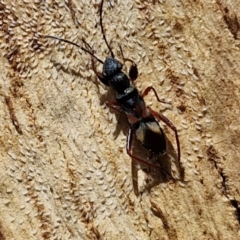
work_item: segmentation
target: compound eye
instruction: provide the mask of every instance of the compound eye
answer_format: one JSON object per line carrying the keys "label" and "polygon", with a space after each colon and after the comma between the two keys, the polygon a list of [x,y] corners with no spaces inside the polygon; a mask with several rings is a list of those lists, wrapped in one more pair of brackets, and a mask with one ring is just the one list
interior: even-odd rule
{"label": "compound eye", "polygon": [[138,76],[138,72],[137,65],[134,63],[133,63],[130,68],[129,71],[129,76],[132,81],[135,81],[136,80]]}
{"label": "compound eye", "polygon": [[118,60],[117,65],[117,69],[120,70],[122,69],[122,65]]}

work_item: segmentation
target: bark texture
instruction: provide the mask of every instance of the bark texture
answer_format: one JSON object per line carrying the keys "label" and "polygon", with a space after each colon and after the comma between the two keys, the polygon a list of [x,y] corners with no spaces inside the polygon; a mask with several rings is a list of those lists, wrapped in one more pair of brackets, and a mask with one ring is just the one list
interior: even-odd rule
{"label": "bark texture", "polygon": [[[118,121],[119,115],[108,109],[103,102],[114,97],[113,93],[100,84],[92,70],[90,55],[73,46],[44,37],[50,35],[64,38],[83,46],[83,38],[92,46],[97,56],[103,60],[109,53],[103,40],[99,24],[99,1],[70,0],[62,1],[25,0],[21,1],[0,0],[0,119],[0,174],[1,178],[0,193],[0,239],[172,239],[240,239],[239,229],[240,225],[240,132],[239,128],[240,84],[240,14],[240,2],[232,0],[214,1],[149,0],[105,1],[103,23],[107,38],[117,58],[122,59],[118,44],[122,46],[124,57],[133,59],[137,64],[140,73],[135,85],[141,91],[150,85],[154,86],[160,98],[171,104],[159,104],[152,93],[145,98],[148,106],[169,118],[178,129],[181,145],[181,164],[184,171],[183,180],[176,180],[158,175],[156,169],[151,169],[149,173],[139,170],[126,153],[125,147],[128,125],[124,117]],[[176,159],[176,144],[172,131],[162,124],[168,140],[168,153],[166,159],[169,171],[177,179],[181,176]],[[97,64],[100,72],[102,64]]]}

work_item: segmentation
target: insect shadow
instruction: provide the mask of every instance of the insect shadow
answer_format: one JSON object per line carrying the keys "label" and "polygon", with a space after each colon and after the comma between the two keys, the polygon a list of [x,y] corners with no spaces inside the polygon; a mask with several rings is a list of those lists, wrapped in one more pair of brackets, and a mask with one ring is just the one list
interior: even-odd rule
{"label": "insect shadow", "polygon": [[[132,142],[133,147],[132,151],[134,155],[138,158],[143,158],[148,162],[155,165],[157,167],[153,168],[152,166],[150,167],[145,163],[141,163],[133,158],[131,164],[132,177],[133,189],[136,196],[138,196],[143,193],[147,191],[148,193],[154,187],[162,183],[165,183],[169,181],[182,181],[184,178],[184,170],[179,162],[177,161],[178,157],[170,140],[165,136],[166,140],[167,148],[166,154],[160,156],[150,152],[145,148],[144,148],[139,140],[134,137]],[[129,125],[127,121],[127,117],[123,113],[119,113],[112,110],[112,113],[115,114],[118,123],[113,133],[115,140],[121,132],[127,136],[129,127]],[[138,177],[138,173],[141,169],[145,174],[145,178],[140,190],[139,191]],[[102,95],[102,101],[110,98],[111,99],[113,95],[111,88],[106,94]],[[172,172],[174,172],[174,176],[173,176]],[[172,169],[173,166],[174,171]]]}

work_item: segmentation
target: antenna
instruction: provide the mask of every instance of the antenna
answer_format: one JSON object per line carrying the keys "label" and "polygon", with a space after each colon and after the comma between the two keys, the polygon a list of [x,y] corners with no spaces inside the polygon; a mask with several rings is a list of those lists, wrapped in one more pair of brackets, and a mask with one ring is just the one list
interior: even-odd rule
{"label": "antenna", "polygon": [[[93,54],[94,53],[89,50],[75,43],[68,40],[52,36],[48,35],[46,35],[43,37],[55,39],[61,41],[75,46],[86,52],[96,59],[99,62],[103,64],[104,62]],[[90,45],[84,40],[82,41],[91,49]]]}
{"label": "antenna", "polygon": [[100,25],[104,40],[111,54],[111,57],[114,58],[115,58],[112,50],[110,47],[110,46],[106,38],[103,26],[102,19],[103,5],[104,0],[101,1],[100,10]]}

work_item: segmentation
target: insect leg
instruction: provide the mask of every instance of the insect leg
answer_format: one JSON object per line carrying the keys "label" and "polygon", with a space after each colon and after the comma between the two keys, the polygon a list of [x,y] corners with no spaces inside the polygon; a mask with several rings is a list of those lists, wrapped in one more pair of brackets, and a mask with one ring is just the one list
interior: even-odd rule
{"label": "insect leg", "polygon": [[[133,160],[138,161],[144,164],[156,169],[156,168],[161,170],[168,175],[171,179],[175,180],[177,180],[173,178],[171,174],[162,167],[155,164],[151,164],[150,162],[144,160],[137,157],[132,154],[132,143],[133,135],[133,131],[130,127],[127,137],[126,147],[127,153]],[[137,175],[132,175],[135,176]]]}
{"label": "insect leg", "polygon": [[162,168],[154,164],[149,163],[149,162],[144,160],[137,157],[132,154],[132,143],[133,135],[133,131],[130,127],[129,130],[127,137],[126,148],[126,150],[128,155],[133,159],[142,163],[146,165],[151,166],[154,168],[162,169]]}
{"label": "insect leg", "polygon": [[170,120],[166,117],[160,113],[159,113],[155,111],[150,108],[148,108],[151,114],[158,119],[162,121],[170,128],[174,131],[175,135],[176,143],[177,143],[178,159],[178,163],[180,163],[181,153],[180,148],[180,144],[177,130],[176,128]]}
{"label": "insect leg", "polygon": [[159,102],[163,102],[161,103],[169,104],[163,100],[159,100],[161,99],[159,98],[157,93],[155,89],[151,86],[150,86],[146,88],[142,94],[143,99],[151,90],[154,92],[154,93],[158,101]]}
{"label": "insect leg", "polygon": [[121,108],[118,103],[117,101],[113,100],[111,101],[107,101],[105,102],[108,107],[120,113],[121,115],[122,111]]}
{"label": "insect leg", "polygon": [[138,169],[136,165],[135,161],[131,161],[132,178],[133,189],[136,196],[140,195],[139,194],[138,185]]}

